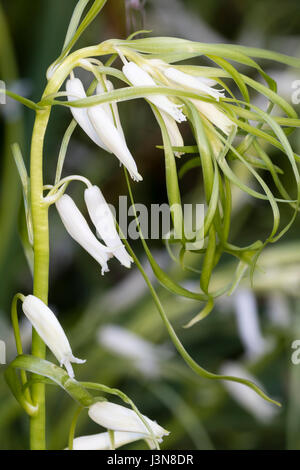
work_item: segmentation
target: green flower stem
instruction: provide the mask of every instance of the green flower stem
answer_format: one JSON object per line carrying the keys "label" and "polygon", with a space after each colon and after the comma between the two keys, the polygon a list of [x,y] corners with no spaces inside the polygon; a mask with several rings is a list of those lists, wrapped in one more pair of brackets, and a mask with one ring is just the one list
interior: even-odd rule
{"label": "green flower stem", "polygon": [[[49,253],[48,207],[43,204],[43,146],[44,136],[48,121],[51,107],[42,111],[37,111],[32,137],[30,175],[31,183],[31,208],[33,227],[34,247],[34,275],[33,294],[47,304],[48,300]],[[45,434],[45,385],[42,383],[34,383],[32,386],[32,399],[34,404],[39,407],[36,415],[30,418],[30,446],[32,450],[42,450],[46,449]],[[32,355],[44,359],[46,354],[46,346],[33,328],[32,335]]]}
{"label": "green flower stem", "polygon": [[[37,110],[35,122],[32,136],[30,168],[31,194],[31,208],[33,228],[34,247],[34,273],[33,294],[47,304],[48,300],[49,255],[49,237],[48,214],[48,207],[43,198],[43,152],[44,138],[50,115],[51,110],[51,106],[48,106],[43,109]],[[33,382],[31,394],[33,402],[38,408],[36,415],[30,418],[30,448],[33,450],[42,450],[46,449],[45,435],[45,383]],[[48,83],[43,96],[57,92],[68,74],[72,69],[79,58],[81,58],[80,54],[76,53],[65,59],[65,66],[55,73],[52,78]],[[46,346],[34,329],[32,335],[32,355],[39,358],[44,359],[46,354]],[[88,51],[85,49],[83,55]]]}

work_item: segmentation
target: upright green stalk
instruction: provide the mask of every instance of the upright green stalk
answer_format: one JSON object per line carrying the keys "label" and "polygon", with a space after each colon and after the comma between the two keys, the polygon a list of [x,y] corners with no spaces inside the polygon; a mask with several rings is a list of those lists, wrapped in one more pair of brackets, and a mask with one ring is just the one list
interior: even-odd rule
{"label": "upright green stalk", "polygon": [[[49,258],[49,237],[48,214],[48,207],[43,201],[43,150],[45,134],[51,111],[51,106],[49,106],[37,111],[32,137],[31,148],[30,173],[31,195],[31,209],[33,230],[34,246],[34,277],[33,294],[47,304],[48,300]],[[41,383],[34,383],[32,386],[32,398],[34,405],[38,405],[38,413],[30,418],[30,446],[32,450],[41,450],[46,449],[45,434],[45,385]],[[77,58],[78,54],[74,53],[73,56],[66,60],[67,66],[57,73],[49,82],[44,92],[43,97],[49,94],[57,92],[67,75],[72,69]],[[32,338],[32,355],[44,359],[46,354],[46,348],[44,343],[33,329]],[[83,54],[87,54],[87,50],[83,50]]]}
{"label": "upright green stalk", "polygon": [[[51,108],[37,112],[32,138],[31,153],[30,175],[31,183],[31,203],[34,243],[34,279],[33,294],[47,304],[48,300],[49,255],[49,239],[48,216],[48,208],[43,202],[43,146],[44,136]],[[46,448],[45,437],[45,384],[37,383],[32,385],[32,397],[34,404],[38,406],[38,413],[34,416],[30,418],[30,446],[32,450],[43,450]],[[32,354],[37,357],[45,359],[46,349],[45,345],[34,329],[32,335]]]}

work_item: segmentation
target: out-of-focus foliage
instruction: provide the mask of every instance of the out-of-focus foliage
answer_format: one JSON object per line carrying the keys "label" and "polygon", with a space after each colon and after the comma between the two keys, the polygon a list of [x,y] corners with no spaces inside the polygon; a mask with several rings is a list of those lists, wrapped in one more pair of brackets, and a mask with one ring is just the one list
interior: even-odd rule
{"label": "out-of-focus foliage", "polygon": [[[284,407],[277,413],[255,405],[256,412],[248,412],[236,396],[220,383],[201,380],[192,374],[174,351],[141,277],[135,268],[129,272],[112,263],[111,272],[101,278],[97,264],[91,264],[85,253],[68,239],[53,209],[50,213],[51,233],[50,304],[59,312],[60,321],[68,331],[73,348],[79,356],[87,359],[87,366],[78,372],[78,379],[98,381],[124,390],[147,416],[157,420],[172,433],[164,442],[164,447],[176,449],[255,449],[300,448],[300,405],[299,401],[300,367],[291,363],[291,343],[300,337],[300,218],[280,242],[266,250],[254,279],[253,297],[248,283],[243,285],[232,298],[220,298],[209,318],[187,331],[181,327],[198,312],[194,301],[179,300],[158,286],[165,309],[189,352],[210,370],[219,371],[232,364],[245,366]],[[200,2],[196,0],[147,0],[144,13],[145,26],[159,36],[170,35],[211,42],[233,42],[272,49],[292,55],[300,55],[299,1],[235,0]],[[33,100],[38,100],[46,82],[46,69],[59,53],[75,1],[3,0],[1,4],[8,25],[11,44],[7,43],[8,34],[0,27],[0,77]],[[9,306],[14,291],[31,292],[32,279],[18,237],[18,213],[21,202],[20,190],[9,147],[13,139],[19,142],[27,161],[34,114],[9,103],[1,108],[0,267],[1,279],[0,302],[0,338],[7,342],[7,360],[13,359],[15,352],[9,316]],[[119,106],[124,130],[144,179],[135,189],[135,200],[146,204],[166,202],[163,155],[155,146],[161,143],[160,132],[148,108],[139,99]],[[83,173],[102,189],[108,202],[118,206],[118,196],[127,194],[124,178],[114,159],[91,144],[82,132],[76,130],[68,152],[65,171],[69,173]],[[253,237],[262,238],[272,223],[272,215],[266,203],[244,198],[237,189],[234,195],[234,215],[232,238],[246,245]],[[6,386],[0,365],[0,449],[27,448],[28,420]],[[80,46],[94,44],[107,38],[126,37],[128,25],[132,24],[125,16],[124,0],[108,1],[104,10],[80,40]],[[48,402],[49,448],[64,448],[75,405],[59,390],[49,387],[47,391]],[[70,118],[68,110],[56,108],[53,113],[45,148],[49,180],[54,178],[55,162],[62,137]],[[290,102],[293,81],[299,79],[293,70],[268,63],[264,67],[278,82],[279,91]],[[257,314],[262,334],[261,341],[252,351],[251,340],[243,333],[241,316],[246,308],[254,322]],[[192,202],[201,191],[200,172],[187,173],[182,181],[184,197]],[[178,279],[179,274],[160,241],[151,241],[151,247],[157,250],[157,259]],[[96,433],[98,429],[83,412],[78,424],[78,434]],[[229,267],[225,260],[215,279],[216,287],[227,279]],[[188,272],[180,281],[192,285],[196,282],[196,275]],[[126,329],[151,343],[135,343],[133,338],[126,336]],[[296,152],[300,152],[300,133],[291,137]],[[21,333],[29,345],[29,327],[24,321]],[[273,150],[272,159],[281,161],[281,152]],[[138,253],[143,253],[137,240],[133,245]],[[130,348],[138,351],[136,357],[128,353]],[[240,386],[238,394],[243,394],[244,388]]]}

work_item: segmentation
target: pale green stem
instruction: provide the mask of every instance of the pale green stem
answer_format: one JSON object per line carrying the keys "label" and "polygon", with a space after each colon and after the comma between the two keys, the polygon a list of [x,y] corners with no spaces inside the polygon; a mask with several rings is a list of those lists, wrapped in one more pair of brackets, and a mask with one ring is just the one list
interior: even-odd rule
{"label": "pale green stem", "polygon": [[[31,185],[31,209],[33,226],[34,248],[34,275],[33,294],[47,304],[48,300],[49,253],[48,207],[43,202],[43,146],[44,136],[48,121],[51,107],[47,109],[37,112],[32,136],[31,155],[30,173]],[[38,406],[38,413],[34,416],[30,418],[30,446],[32,450],[43,450],[46,448],[45,435],[45,385],[42,383],[34,383],[32,386],[32,399],[34,404]],[[32,335],[32,355],[44,359],[46,352],[46,346],[33,328]]]}
{"label": "pale green stem", "polygon": [[[34,277],[33,294],[47,304],[48,298],[49,256],[49,238],[48,215],[48,206],[44,203],[43,196],[44,183],[43,182],[43,150],[44,138],[51,110],[51,105],[37,111],[32,137],[31,150],[30,172],[31,190],[31,209],[33,226],[34,250]],[[45,434],[45,384],[36,382],[32,386],[32,401],[38,408],[36,415],[30,418],[30,446],[32,450],[41,450],[46,449]],[[110,42],[105,45],[101,45],[87,48],[77,51],[70,55],[53,75],[44,92],[42,99],[46,96],[53,93],[57,93],[63,82],[78,61],[82,58],[103,53],[108,52],[111,47]],[[46,346],[34,329],[32,335],[32,355],[41,358],[45,358],[46,352]]]}

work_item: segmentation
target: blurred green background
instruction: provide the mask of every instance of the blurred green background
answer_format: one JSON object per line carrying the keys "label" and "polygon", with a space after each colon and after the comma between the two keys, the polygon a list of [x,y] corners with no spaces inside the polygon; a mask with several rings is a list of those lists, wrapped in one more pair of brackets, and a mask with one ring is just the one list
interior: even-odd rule
{"label": "blurred green background", "polygon": [[[213,312],[205,321],[188,330],[181,327],[200,310],[195,302],[173,296],[156,285],[168,315],[187,349],[200,364],[214,372],[237,367],[245,369],[264,385],[269,394],[283,403],[282,410],[274,410],[240,386],[231,390],[220,383],[202,380],[189,370],[174,350],[139,272],[134,268],[129,272],[113,261],[109,273],[101,277],[98,265],[69,238],[52,208],[50,212],[51,241],[50,292],[49,301],[67,332],[76,356],[86,358],[86,365],[75,369],[79,380],[93,380],[121,389],[131,397],[144,414],[156,420],[171,432],[161,447],[172,449],[300,449],[300,365],[292,365],[292,342],[300,337],[300,218],[280,243],[265,250],[252,291],[246,279],[233,297],[219,299]],[[124,38],[135,28],[151,29],[156,36],[171,35],[206,42],[229,42],[265,48],[300,56],[300,5],[298,0],[275,1],[267,0],[211,0],[207,3],[196,0],[148,0],[143,10],[134,10],[132,3],[121,0],[109,0],[102,13],[80,39],[78,46],[92,45],[112,37]],[[1,0],[0,21],[0,78],[6,82],[7,88],[35,100],[39,99],[46,84],[45,71],[60,52],[68,24],[76,1],[44,0]],[[8,100],[5,106],[1,105],[0,244],[0,337],[7,344],[7,362],[16,355],[10,323],[10,303],[14,292],[31,293],[32,281],[18,234],[18,215],[21,199],[20,186],[10,150],[11,143],[19,141],[26,163],[28,161],[34,113]],[[166,202],[163,155],[155,146],[161,144],[160,132],[148,107],[139,101],[120,104],[119,110],[125,133],[144,181],[134,187],[136,201],[146,204]],[[101,187],[106,199],[117,207],[119,195],[127,195],[123,173],[115,159],[93,145],[77,128],[68,150],[64,174],[83,174]],[[243,245],[265,237],[272,223],[272,215],[267,203],[252,200],[235,190],[231,241]],[[6,386],[3,376],[4,366],[0,366],[0,449],[23,449],[28,447],[28,420]],[[48,446],[51,450],[66,447],[68,430],[76,405],[60,390],[50,385],[47,389]],[[45,147],[45,182],[52,183],[55,173],[55,165],[62,137],[70,120],[69,110],[57,107],[52,114]],[[180,270],[169,258],[162,242],[153,240],[150,244],[158,261],[172,276],[189,286],[197,286],[197,275]],[[278,82],[279,92],[290,102],[293,81],[300,78],[300,72],[265,62],[264,67]],[[182,180],[181,188],[185,201],[201,200],[201,172],[189,172]],[[215,286],[224,285],[230,276],[232,259],[225,259],[215,274]],[[100,432],[100,428],[83,413],[78,423],[77,435]],[[22,335],[26,350],[30,350],[30,327],[22,319]],[[83,211],[82,187],[74,185],[71,192]],[[295,151],[300,153],[300,134],[294,133],[291,138]],[[140,244],[137,240],[133,245],[148,269]],[[269,149],[273,159],[281,162],[280,152]],[[237,167],[240,177],[246,180],[250,177]],[[131,447],[144,448],[143,442]],[[284,218],[291,215],[287,208]]]}

